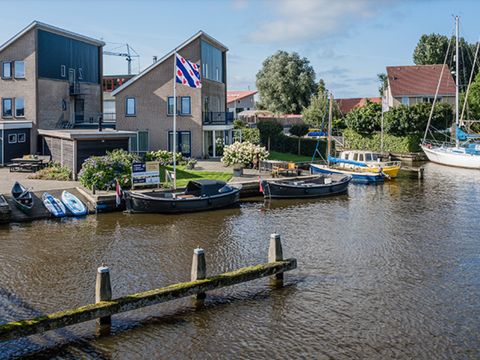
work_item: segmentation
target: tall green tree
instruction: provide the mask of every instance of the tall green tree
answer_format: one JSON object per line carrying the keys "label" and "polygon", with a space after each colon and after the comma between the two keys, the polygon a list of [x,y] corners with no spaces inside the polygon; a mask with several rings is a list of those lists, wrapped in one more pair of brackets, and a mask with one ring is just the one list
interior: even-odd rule
{"label": "tall green tree", "polygon": [[[466,107],[465,113],[463,118],[470,120],[480,120],[480,72],[475,78],[470,87],[468,97],[468,101]],[[463,94],[460,103],[462,108],[465,100],[465,94]]]}
{"label": "tall green tree", "polygon": [[256,75],[256,85],[259,92],[261,104],[266,109],[276,113],[288,113],[299,114],[303,108],[308,106],[310,101],[311,96],[316,90],[317,86],[315,82],[315,73],[313,68],[305,57],[301,58],[296,52],[289,53],[285,51],[278,51],[265,60],[262,67]]}
{"label": "tall green tree", "polygon": [[313,126],[311,127],[320,128],[322,124],[327,119],[328,113],[328,107],[329,101],[328,90],[326,89],[324,81],[321,78],[317,87],[317,92],[311,96],[310,102],[309,106],[303,108],[302,113],[302,120],[307,124]]}
{"label": "tall green tree", "polygon": [[358,133],[365,134],[370,134],[376,131],[380,130],[381,122],[381,104],[371,102],[368,99],[365,105],[366,106],[355,108],[348,113],[345,118],[346,125]]}
{"label": "tall green tree", "polygon": [[379,91],[380,96],[383,97],[384,91],[387,88],[388,84],[388,78],[386,73],[379,73],[378,75],[377,73],[377,78],[380,84],[378,89]]}
{"label": "tall green tree", "polygon": [[[414,50],[413,57],[413,61],[418,65],[443,64],[445,59],[450,39],[444,35],[432,33],[428,35],[425,34],[421,36]],[[475,44],[469,44],[464,38],[460,38],[459,43],[459,78],[460,90],[465,90],[467,86],[473,66],[473,62],[475,50]],[[455,38],[451,38],[450,50],[447,59],[447,64],[453,73],[455,70],[455,64],[454,60],[455,50]]]}

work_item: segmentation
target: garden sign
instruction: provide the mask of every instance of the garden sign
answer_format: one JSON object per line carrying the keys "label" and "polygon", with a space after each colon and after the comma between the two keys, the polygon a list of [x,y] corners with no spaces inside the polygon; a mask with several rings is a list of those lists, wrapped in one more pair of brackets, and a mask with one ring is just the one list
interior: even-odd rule
{"label": "garden sign", "polygon": [[132,165],[132,189],[139,186],[154,185],[160,185],[160,167],[159,162],[153,161],[147,162],[134,162]]}

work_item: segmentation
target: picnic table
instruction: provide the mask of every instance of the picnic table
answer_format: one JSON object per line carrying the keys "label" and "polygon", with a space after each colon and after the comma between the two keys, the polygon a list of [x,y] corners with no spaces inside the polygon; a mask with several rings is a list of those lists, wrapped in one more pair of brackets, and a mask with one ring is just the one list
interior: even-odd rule
{"label": "picnic table", "polygon": [[288,175],[295,174],[299,175],[300,171],[296,163],[292,162],[285,161],[269,160],[260,161],[259,168],[260,171],[271,171],[273,176],[283,173]]}
{"label": "picnic table", "polygon": [[44,158],[24,157],[20,158],[15,158],[11,159],[12,163],[8,165],[10,172],[19,171],[26,171],[35,172],[42,168],[44,165]]}

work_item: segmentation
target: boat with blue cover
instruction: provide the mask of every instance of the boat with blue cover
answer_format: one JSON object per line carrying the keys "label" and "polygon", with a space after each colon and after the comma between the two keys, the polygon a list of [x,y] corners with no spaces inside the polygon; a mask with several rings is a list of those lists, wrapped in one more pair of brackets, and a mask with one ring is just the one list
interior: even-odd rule
{"label": "boat with blue cover", "polygon": [[[328,164],[326,165],[310,164],[310,172],[313,174],[335,174],[348,175],[352,177],[352,183],[370,184],[374,184],[383,183],[386,177],[383,172],[372,172],[365,170],[368,169],[367,165],[362,163],[351,160],[339,159],[328,155]],[[335,164],[340,164],[346,162],[351,165],[355,165],[357,169],[344,169],[340,167],[336,167]]]}

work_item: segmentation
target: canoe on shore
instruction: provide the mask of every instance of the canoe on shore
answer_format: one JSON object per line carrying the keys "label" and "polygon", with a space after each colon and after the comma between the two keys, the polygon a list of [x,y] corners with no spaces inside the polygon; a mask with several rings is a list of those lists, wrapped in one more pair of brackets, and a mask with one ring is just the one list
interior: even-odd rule
{"label": "canoe on shore", "polygon": [[351,176],[341,175],[320,175],[313,178],[302,180],[262,180],[261,183],[265,199],[266,198],[312,198],[335,195],[345,193],[351,180]]}
{"label": "canoe on shore", "polygon": [[12,198],[16,207],[21,211],[27,215],[31,214],[33,208],[34,202],[32,192],[26,188],[18,182],[15,182],[11,190]]}
{"label": "canoe on shore", "polygon": [[155,191],[147,192],[125,191],[124,194],[127,212],[136,213],[181,213],[211,210],[227,207],[238,203],[241,187],[229,185],[222,181],[208,180],[197,180],[189,182],[184,192],[165,192]]}

